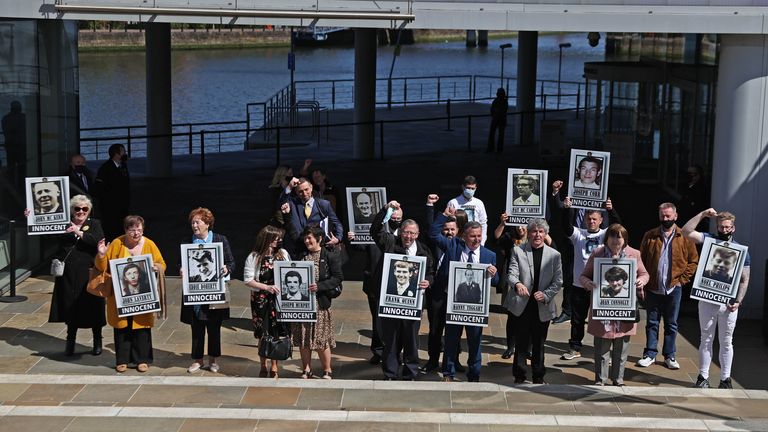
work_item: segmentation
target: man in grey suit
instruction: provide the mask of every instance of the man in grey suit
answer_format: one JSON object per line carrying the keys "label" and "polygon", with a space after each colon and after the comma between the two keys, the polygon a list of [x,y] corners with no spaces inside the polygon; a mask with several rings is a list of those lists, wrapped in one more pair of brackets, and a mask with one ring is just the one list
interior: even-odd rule
{"label": "man in grey suit", "polygon": [[514,383],[524,383],[526,379],[526,355],[530,341],[532,348],[532,383],[537,384],[544,384],[545,367],[544,362],[544,343],[546,339],[550,320],[556,317],[556,304],[552,301],[562,286],[563,277],[560,253],[545,244],[544,240],[550,230],[546,221],[542,219],[535,219],[528,223],[528,242],[519,247],[514,247],[510,257],[508,277],[510,286],[514,288],[507,297],[504,305],[514,318],[515,340],[516,345],[513,368]]}

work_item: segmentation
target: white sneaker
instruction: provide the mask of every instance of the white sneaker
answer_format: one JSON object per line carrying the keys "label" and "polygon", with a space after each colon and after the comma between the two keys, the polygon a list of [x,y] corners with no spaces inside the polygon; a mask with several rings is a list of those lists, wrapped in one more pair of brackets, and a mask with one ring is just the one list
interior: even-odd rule
{"label": "white sneaker", "polygon": [[197,362],[194,362],[188,367],[187,372],[190,373],[194,373],[200,370],[202,366],[201,363]]}
{"label": "white sneaker", "polygon": [[569,352],[564,353],[561,357],[562,360],[572,360],[581,357],[581,353],[579,351],[571,350],[567,351]]}
{"label": "white sneaker", "polygon": [[680,365],[679,364],[674,357],[667,357],[664,362],[667,368],[672,369],[680,369]]}
{"label": "white sneaker", "polygon": [[219,371],[219,365],[216,363],[211,363],[208,368],[210,372],[214,373],[218,373]]}
{"label": "white sneaker", "polygon": [[647,356],[645,356],[637,362],[636,365],[640,367],[647,367],[655,363],[655,359]]}

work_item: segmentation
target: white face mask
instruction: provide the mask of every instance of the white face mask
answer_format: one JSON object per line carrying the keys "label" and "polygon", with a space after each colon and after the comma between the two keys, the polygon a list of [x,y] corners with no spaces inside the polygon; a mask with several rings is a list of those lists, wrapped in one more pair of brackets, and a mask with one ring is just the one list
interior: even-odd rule
{"label": "white face mask", "polygon": [[467,198],[472,198],[475,192],[475,190],[473,189],[465,188],[463,191],[463,195]]}

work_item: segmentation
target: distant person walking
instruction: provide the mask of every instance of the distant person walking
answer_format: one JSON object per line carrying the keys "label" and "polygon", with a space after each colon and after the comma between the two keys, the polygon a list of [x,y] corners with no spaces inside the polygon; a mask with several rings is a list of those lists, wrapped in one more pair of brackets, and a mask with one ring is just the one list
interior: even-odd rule
{"label": "distant person walking", "polygon": [[498,138],[495,150],[496,152],[501,153],[503,150],[504,137],[507,119],[508,103],[508,99],[505,90],[502,88],[498,88],[496,96],[491,105],[491,122],[488,143],[487,152],[490,153],[494,151],[494,142],[496,139],[496,133],[498,130]]}
{"label": "distant person walking", "polygon": [[123,219],[129,214],[130,206],[130,184],[127,163],[128,156],[125,147],[121,144],[113,144],[108,149],[109,158],[98,170],[93,192],[98,201],[101,212],[101,219],[104,230],[105,238],[109,241],[123,234]]}

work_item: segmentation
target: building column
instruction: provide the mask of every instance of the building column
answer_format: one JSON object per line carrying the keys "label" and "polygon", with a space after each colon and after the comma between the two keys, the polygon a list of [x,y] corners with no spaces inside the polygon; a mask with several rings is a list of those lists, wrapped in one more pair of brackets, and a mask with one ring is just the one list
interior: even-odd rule
{"label": "building column", "polygon": [[171,93],[172,89],[171,68],[171,36],[169,23],[147,23],[145,32],[146,80],[146,113],[147,135],[165,135],[165,136],[147,138],[147,171],[150,176],[157,177],[167,177],[172,175],[172,139],[170,135],[172,131],[172,104]]}
{"label": "building column", "polygon": [[521,31],[518,35],[517,80],[517,97],[516,102],[517,110],[523,112],[520,118],[520,125],[521,145],[526,146],[530,146],[534,145],[535,120],[536,94],[537,60],[537,54],[538,32],[534,31]]}
{"label": "building column", "polygon": [[721,39],[717,89],[711,191],[711,202],[716,211],[730,211],[737,216],[735,238],[748,246],[751,258],[751,276],[748,291],[743,305],[740,309],[740,318],[763,318],[765,281],[765,265],[768,254],[768,244],[764,241],[768,236],[768,225],[765,221],[768,207],[765,197],[768,186],[768,172],[765,168],[768,158],[768,99],[765,95],[768,90],[768,37],[764,35],[722,35]]}
{"label": "building column", "polygon": [[483,47],[487,47],[488,45],[488,30],[479,30],[477,31],[478,41],[478,46]]}
{"label": "building column", "polygon": [[466,33],[466,47],[476,47],[477,45],[477,34],[476,30],[467,30]]}
{"label": "building column", "polygon": [[358,160],[373,159],[375,146],[375,126],[374,128],[376,101],[376,68],[377,38],[375,29],[354,29],[355,60],[354,71],[354,104],[353,123],[362,123],[353,125],[353,157]]}

